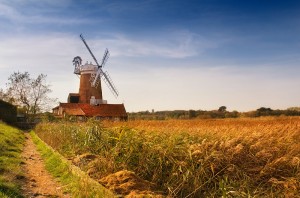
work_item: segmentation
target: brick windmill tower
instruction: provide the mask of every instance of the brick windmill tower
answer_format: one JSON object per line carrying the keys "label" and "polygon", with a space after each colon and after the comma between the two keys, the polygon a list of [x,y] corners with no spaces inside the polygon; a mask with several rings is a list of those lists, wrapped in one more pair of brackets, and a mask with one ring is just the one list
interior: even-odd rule
{"label": "brick windmill tower", "polygon": [[94,100],[98,102],[98,104],[104,103],[102,96],[102,92],[101,81],[99,81],[98,85],[93,87],[92,85],[91,87],[90,79],[94,76],[97,71],[97,67],[95,65],[87,63],[81,66],[81,62],[78,62],[82,59],[79,56],[74,58],[73,62],[75,63],[75,68],[74,73],[80,76],[79,93],[78,103],[91,103],[91,98],[96,99]]}

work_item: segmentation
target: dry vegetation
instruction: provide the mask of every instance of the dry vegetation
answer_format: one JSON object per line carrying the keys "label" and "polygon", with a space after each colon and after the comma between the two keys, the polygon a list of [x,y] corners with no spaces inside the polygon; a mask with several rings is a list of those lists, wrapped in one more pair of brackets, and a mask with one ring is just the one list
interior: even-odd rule
{"label": "dry vegetation", "polygon": [[[68,122],[44,123],[37,126],[36,133],[46,142],[68,158],[76,159],[83,154],[90,157],[75,160],[79,166],[100,182],[109,175],[121,171],[131,171],[144,180],[150,186],[146,191],[153,194],[163,194],[176,197],[300,197],[300,117],[281,117],[277,118],[267,117],[269,118],[243,119],[202,120],[189,120],[149,121],[109,122],[101,123],[91,120],[87,123],[72,123]],[[144,193],[137,190],[135,193]]]}

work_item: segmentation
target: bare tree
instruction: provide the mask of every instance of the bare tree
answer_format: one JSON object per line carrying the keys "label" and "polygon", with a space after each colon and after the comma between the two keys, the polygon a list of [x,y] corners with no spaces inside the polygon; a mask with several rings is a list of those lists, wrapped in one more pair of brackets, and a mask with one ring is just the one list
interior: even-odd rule
{"label": "bare tree", "polygon": [[25,109],[25,113],[33,115],[33,117],[38,113],[49,109],[49,105],[53,104],[55,100],[48,97],[48,94],[51,93],[50,85],[46,83],[46,75],[40,73],[36,79],[30,77],[30,74],[27,72],[22,73],[18,72],[14,72],[8,79],[7,87],[8,87],[6,95],[11,99],[14,104],[19,106]]}

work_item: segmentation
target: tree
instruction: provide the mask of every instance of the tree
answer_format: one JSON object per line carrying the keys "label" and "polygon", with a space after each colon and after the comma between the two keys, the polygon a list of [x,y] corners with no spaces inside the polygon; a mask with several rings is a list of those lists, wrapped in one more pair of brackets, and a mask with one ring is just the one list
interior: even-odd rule
{"label": "tree", "polygon": [[300,107],[289,107],[291,108],[287,108],[287,110],[292,111],[299,111],[300,113]]}
{"label": "tree", "polygon": [[226,112],[227,107],[226,106],[222,106],[220,107],[219,107],[218,111],[221,112]]}
{"label": "tree", "polygon": [[271,108],[262,107],[256,110],[256,115],[257,117],[262,116],[271,116],[273,111]]}
{"label": "tree", "polygon": [[6,96],[6,95],[3,89],[1,87],[0,92],[0,99],[4,100]]}
{"label": "tree", "polygon": [[0,100],[10,103],[13,103],[13,98],[9,98],[8,94],[2,89],[0,89]]}
{"label": "tree", "polygon": [[189,118],[191,119],[196,117],[196,111],[194,110],[189,110]]}
{"label": "tree", "polygon": [[17,105],[25,109],[26,116],[30,114],[34,116],[38,113],[49,109],[49,105],[51,105],[55,100],[48,97],[48,94],[51,93],[50,85],[46,83],[46,75],[40,73],[36,79],[30,77],[30,74],[27,72],[22,73],[18,72],[14,72],[8,79],[7,87],[8,87],[7,91],[7,95],[15,105]]}

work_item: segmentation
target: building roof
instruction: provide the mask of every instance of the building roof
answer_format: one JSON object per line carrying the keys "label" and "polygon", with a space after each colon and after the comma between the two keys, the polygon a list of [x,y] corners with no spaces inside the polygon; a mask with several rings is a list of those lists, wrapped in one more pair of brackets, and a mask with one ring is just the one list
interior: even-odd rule
{"label": "building roof", "polygon": [[[81,103],[60,103],[59,107],[63,108],[63,110],[66,114],[71,115],[83,115],[89,117],[99,116],[102,117],[126,117],[127,115],[124,105],[125,104],[101,104],[98,106],[94,106],[89,104]],[[55,109],[58,107],[54,108]]]}
{"label": "building roof", "polygon": [[101,104],[98,106],[94,106],[87,104],[81,106],[81,109],[85,112],[86,116],[95,116],[108,117],[112,117],[127,116],[127,114],[125,108],[123,104]]}
{"label": "building roof", "polygon": [[68,108],[64,109],[64,110],[67,115],[72,115],[83,116],[86,114],[81,110],[83,109],[77,108]]}
{"label": "building roof", "polygon": [[69,93],[69,96],[79,96],[79,93]]}

